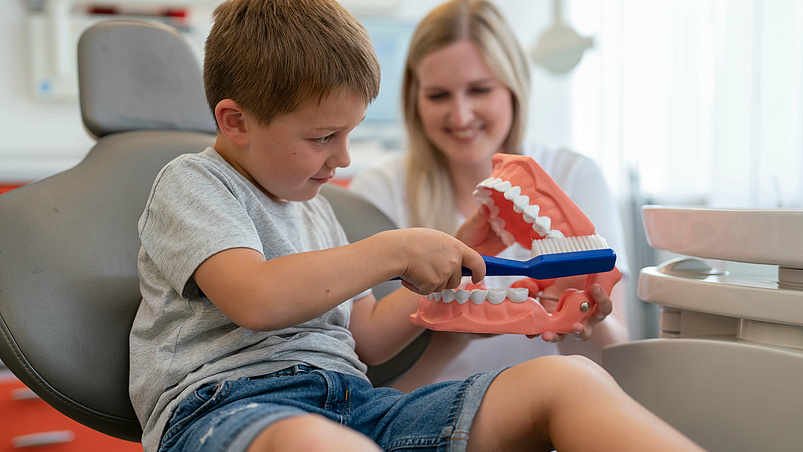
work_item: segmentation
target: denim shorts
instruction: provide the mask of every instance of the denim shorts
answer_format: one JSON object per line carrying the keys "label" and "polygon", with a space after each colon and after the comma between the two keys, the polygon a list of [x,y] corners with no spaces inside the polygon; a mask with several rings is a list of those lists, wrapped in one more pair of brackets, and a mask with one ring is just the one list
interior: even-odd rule
{"label": "denim shorts", "polygon": [[214,385],[203,386],[180,402],[174,411],[163,435],[160,451],[185,450],[244,451],[261,431],[274,422],[294,415],[315,413],[367,435],[385,451],[465,451],[470,428],[485,392],[493,380],[502,370],[475,375],[465,380],[433,384],[406,394],[391,388],[374,388],[366,379],[304,366],[295,366],[275,373],[259,377],[247,377]]}

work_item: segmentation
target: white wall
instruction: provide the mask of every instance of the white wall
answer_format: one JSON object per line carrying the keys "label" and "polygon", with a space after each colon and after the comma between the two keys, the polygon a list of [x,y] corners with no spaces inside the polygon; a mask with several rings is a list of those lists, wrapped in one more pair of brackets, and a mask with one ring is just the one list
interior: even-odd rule
{"label": "white wall", "polygon": [[[31,81],[27,2],[23,0],[5,0],[0,5],[0,98],[0,170],[0,184],[30,181],[70,167],[82,159],[94,141],[83,130],[77,100],[69,102],[43,101],[34,96]],[[533,66],[533,94],[531,102],[530,137],[556,144],[567,143],[571,139],[569,77],[557,78]],[[498,4],[510,21],[525,47],[531,46],[552,20],[552,0],[496,0]],[[400,0],[393,12],[400,18],[416,21],[436,4],[430,0]],[[194,28],[199,36],[191,36],[200,57],[203,39],[214,3],[209,6],[199,6],[191,17]],[[354,11],[359,15],[369,14],[362,10]],[[348,7],[350,0],[343,0]],[[75,47],[71,42],[71,48],[74,53]]]}
{"label": "white wall", "polygon": [[82,157],[92,142],[83,129],[77,103],[45,103],[36,101],[32,94],[28,56],[28,42],[25,5],[22,0],[4,1],[0,7],[0,137],[0,181],[23,181],[31,177],[72,164]]}

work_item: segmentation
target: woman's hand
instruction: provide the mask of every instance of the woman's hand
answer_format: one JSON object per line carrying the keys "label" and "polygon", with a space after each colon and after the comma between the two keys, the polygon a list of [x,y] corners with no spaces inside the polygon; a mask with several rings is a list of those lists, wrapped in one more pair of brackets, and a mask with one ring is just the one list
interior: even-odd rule
{"label": "woman's hand", "polygon": [[[572,335],[579,340],[586,340],[591,336],[593,327],[613,312],[613,304],[609,295],[605,292],[600,284],[595,283],[590,286],[586,293],[591,295],[596,305],[595,309],[595,313],[589,320],[589,325],[586,326],[579,322],[572,324]],[[566,334],[559,334],[551,332],[545,332],[540,335],[544,341],[551,342],[559,342],[566,338]],[[557,305],[557,301],[553,301],[552,297],[547,296],[545,291],[545,297],[541,300],[548,312],[553,312]],[[556,285],[560,280],[566,278],[561,278],[556,281]]]}
{"label": "woman's hand", "polygon": [[488,221],[490,214],[486,206],[482,205],[463,223],[455,235],[461,241],[478,252],[483,255],[494,256],[500,253],[507,248],[497,234],[492,230]]}

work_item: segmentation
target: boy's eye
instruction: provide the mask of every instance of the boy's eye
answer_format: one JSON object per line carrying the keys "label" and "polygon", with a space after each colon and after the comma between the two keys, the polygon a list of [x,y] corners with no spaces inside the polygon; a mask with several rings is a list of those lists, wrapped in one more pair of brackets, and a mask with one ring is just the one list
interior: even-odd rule
{"label": "boy's eye", "polygon": [[314,139],[315,142],[321,144],[325,144],[329,142],[332,138],[334,135],[335,134],[331,134],[326,136]]}

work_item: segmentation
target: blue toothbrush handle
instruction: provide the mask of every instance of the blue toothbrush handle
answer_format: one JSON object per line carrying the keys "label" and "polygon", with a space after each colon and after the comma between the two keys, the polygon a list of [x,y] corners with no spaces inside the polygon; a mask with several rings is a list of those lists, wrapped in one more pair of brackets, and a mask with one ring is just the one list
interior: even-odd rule
{"label": "blue toothbrush handle", "polygon": [[[486,265],[486,276],[524,276],[536,279],[546,279],[606,272],[611,270],[615,267],[616,257],[615,252],[611,249],[596,249],[598,250],[579,251],[540,255],[525,261],[521,261],[490,256],[482,256]],[[470,269],[463,267],[462,274],[469,277],[472,273]],[[401,278],[393,278],[397,280]]]}
{"label": "blue toothbrush handle", "polygon": [[[515,260],[483,255],[482,257],[486,265],[486,276],[522,275],[526,275],[528,272],[527,263],[533,260],[523,261]],[[472,273],[470,269],[463,267],[462,271],[464,276],[471,276]]]}
{"label": "blue toothbrush handle", "polygon": [[[595,250],[581,251],[540,255],[526,261],[521,261],[489,256],[482,256],[486,264],[486,276],[497,276],[510,275],[525,276],[536,279],[545,279],[605,272],[612,270],[615,266],[616,258],[615,252],[611,249],[599,249]],[[463,275],[470,276],[472,271],[463,267]]]}

